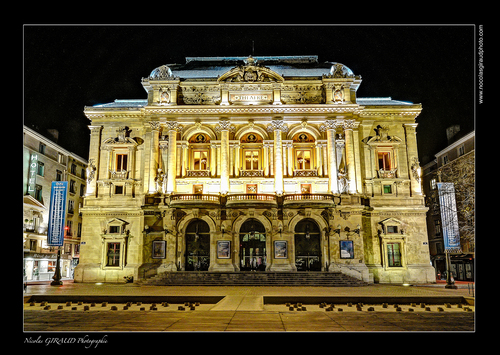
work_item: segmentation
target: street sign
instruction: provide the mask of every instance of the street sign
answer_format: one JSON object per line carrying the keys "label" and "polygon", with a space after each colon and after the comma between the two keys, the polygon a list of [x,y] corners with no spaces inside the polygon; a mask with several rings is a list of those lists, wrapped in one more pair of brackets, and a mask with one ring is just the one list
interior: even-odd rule
{"label": "street sign", "polygon": [[67,181],[53,181],[51,185],[51,191],[49,213],[47,241],[48,246],[63,246],[64,240],[64,232],[66,212],[66,207],[68,183]]}

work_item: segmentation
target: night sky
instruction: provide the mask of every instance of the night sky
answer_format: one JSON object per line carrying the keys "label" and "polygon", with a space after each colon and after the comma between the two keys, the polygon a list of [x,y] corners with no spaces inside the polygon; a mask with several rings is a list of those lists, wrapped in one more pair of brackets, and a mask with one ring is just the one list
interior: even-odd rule
{"label": "night sky", "polygon": [[474,89],[477,85],[474,60],[476,55],[475,40],[477,26],[186,26],[37,26],[25,25],[23,29],[24,49],[24,124],[45,134],[46,129],[54,128],[59,130],[59,145],[85,158],[88,157],[89,121],[83,114],[84,107],[121,99],[146,99],[147,95],[141,84],[141,77],[147,77],[154,68],[164,64],[184,63],[187,56],[246,56],[252,54],[252,40],[254,44],[254,55],[318,55],[320,62],[331,61],[344,63],[357,75],[363,76],[357,97],[377,97],[390,96],[394,99],[423,104],[423,111],[417,118],[417,135],[421,166],[433,159],[435,153],[447,146],[445,129],[451,125],[460,124],[462,133],[474,130]]}

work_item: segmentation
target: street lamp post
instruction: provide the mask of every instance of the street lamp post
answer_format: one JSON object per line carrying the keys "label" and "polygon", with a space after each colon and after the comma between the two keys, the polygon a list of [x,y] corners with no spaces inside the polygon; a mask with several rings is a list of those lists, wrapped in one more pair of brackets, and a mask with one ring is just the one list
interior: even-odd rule
{"label": "street lamp post", "polygon": [[445,288],[450,289],[457,289],[457,287],[452,279],[451,270],[451,266],[450,253],[449,251],[445,251],[446,259],[446,282]]}
{"label": "street lamp post", "polygon": [[60,258],[61,254],[60,247],[58,247],[57,258],[56,265],[56,269],[53,277],[53,281],[49,284],[52,286],[61,286],[63,285],[63,281],[62,283],[61,279],[60,262]]}

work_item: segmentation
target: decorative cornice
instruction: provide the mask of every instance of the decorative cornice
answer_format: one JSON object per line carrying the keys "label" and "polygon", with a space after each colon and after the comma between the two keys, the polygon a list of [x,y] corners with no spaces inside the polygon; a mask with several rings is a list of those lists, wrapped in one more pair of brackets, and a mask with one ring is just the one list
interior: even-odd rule
{"label": "decorative cornice", "polygon": [[201,107],[200,106],[190,105],[171,107],[157,107],[149,106],[142,109],[146,115],[150,114],[169,115],[194,114],[207,114],[220,115],[243,114],[302,114],[306,113],[331,114],[341,114],[346,113],[359,114],[364,107],[357,105],[347,105],[337,106],[321,104],[315,105],[305,105],[283,105],[279,106],[267,105],[253,106],[243,105],[223,106],[213,105]]}

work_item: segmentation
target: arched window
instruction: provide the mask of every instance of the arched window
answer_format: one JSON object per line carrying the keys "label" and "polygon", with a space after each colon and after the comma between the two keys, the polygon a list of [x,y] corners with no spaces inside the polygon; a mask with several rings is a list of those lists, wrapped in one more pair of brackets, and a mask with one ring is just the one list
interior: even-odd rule
{"label": "arched window", "polygon": [[196,133],[189,139],[190,157],[189,169],[187,172],[187,177],[209,177],[210,161],[210,138],[207,134],[201,133]]}
{"label": "arched window", "polygon": [[263,156],[262,151],[263,145],[263,141],[262,137],[258,134],[254,132],[250,132],[242,136],[240,140],[241,154],[241,163],[240,166],[241,177],[250,176],[254,177],[263,176]]}
{"label": "arched window", "polygon": [[315,156],[315,139],[309,133],[305,132],[297,132],[293,137],[293,148],[294,146],[293,165],[294,172],[293,176],[317,176],[317,171],[315,168],[315,162],[317,158]]}

